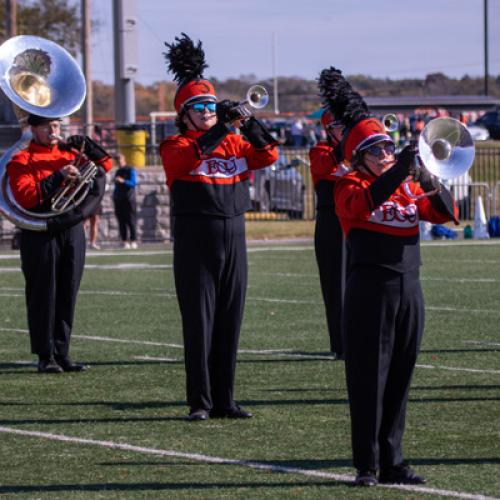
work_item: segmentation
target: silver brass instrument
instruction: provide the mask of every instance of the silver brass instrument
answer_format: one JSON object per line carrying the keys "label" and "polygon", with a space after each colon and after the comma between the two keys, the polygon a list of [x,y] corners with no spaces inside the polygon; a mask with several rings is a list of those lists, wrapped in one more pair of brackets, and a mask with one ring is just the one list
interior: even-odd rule
{"label": "silver brass instrument", "polygon": [[399,127],[399,121],[396,115],[394,114],[387,114],[382,117],[382,123],[384,127],[387,132],[395,132]]}
{"label": "silver brass instrument", "polygon": [[51,200],[51,208],[52,212],[59,214],[63,213],[69,209],[79,205],[86,197],[94,179],[98,171],[98,167],[95,163],[84,156],[83,151],[84,143],[82,143],[81,149],[79,155],[74,162],[74,166],[80,170],[78,176],[75,180],[62,185]]}
{"label": "silver brass instrument", "polygon": [[261,109],[265,107],[269,102],[269,95],[265,87],[258,85],[252,85],[248,90],[246,96],[246,100],[241,104],[248,104],[252,107],[257,109]]}
{"label": "silver brass instrument", "polygon": [[473,163],[475,155],[475,149],[473,140],[471,134],[461,122],[453,118],[446,117],[432,119],[424,128],[418,140],[418,146],[419,156],[422,162],[425,166],[432,174],[441,179],[448,180],[458,177],[466,173],[471,167]]}
{"label": "silver brass instrument", "polygon": [[[47,219],[74,208],[76,200],[71,201],[59,210],[44,213],[27,210],[20,206],[12,194],[5,168],[14,154],[25,147],[31,139],[31,133],[25,122],[29,114],[51,118],[67,116],[78,110],[84,101],[86,93],[85,79],[79,66],[70,54],[60,46],[48,40],[39,37],[26,35],[10,38],[0,46],[0,88],[12,103],[22,129],[22,137],[7,150],[0,160],[0,213],[18,227],[36,231],[47,231]],[[88,181],[82,189],[88,192],[89,186]],[[80,203],[84,197],[77,196]]]}

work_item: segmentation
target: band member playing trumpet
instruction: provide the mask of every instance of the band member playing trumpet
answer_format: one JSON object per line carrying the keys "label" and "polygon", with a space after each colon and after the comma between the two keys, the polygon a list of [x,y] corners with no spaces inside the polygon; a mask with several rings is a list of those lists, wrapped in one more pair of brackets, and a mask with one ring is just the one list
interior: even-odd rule
{"label": "band member playing trumpet", "polygon": [[378,482],[416,484],[424,483],[425,479],[415,473],[404,459],[402,445],[409,388],[424,328],[424,302],[419,277],[420,258],[419,239],[419,220],[441,223],[456,219],[458,212],[450,193],[422,165],[418,184],[410,177],[414,172],[416,151],[408,146],[396,158],[395,146],[381,122],[371,116],[363,98],[340,76],[330,98],[345,99],[347,103],[343,115],[338,117],[346,128],[342,146],[343,157],[351,164],[352,171],[339,179],[335,187],[335,205],[349,248],[349,268],[347,276],[343,317],[346,345],[346,372],[351,418],[353,461],[357,470],[356,485],[373,486]]}
{"label": "band member playing trumpet", "polygon": [[22,268],[26,284],[25,290],[31,351],[39,357],[38,368],[39,373],[60,373],[64,371],[82,371],[86,366],[72,361],[69,355],[70,339],[77,295],[83,271],[85,258],[85,235],[82,222],[96,208],[104,193],[105,173],[113,166],[109,155],[90,138],[82,136],[71,136],[66,143],[60,143],[60,118],[46,118],[31,114],[28,118],[33,138],[26,149],[13,156],[7,166],[10,185],[15,199],[21,206],[34,212],[44,212],[50,210],[52,198],[59,192],[62,186],[76,182],[80,174],[77,165],[82,154],[98,165],[98,171],[88,195],[77,207],[63,214],[52,217],[47,221],[48,231],[21,230],[20,249]]}
{"label": "band member playing trumpet", "polygon": [[[260,121],[250,116],[247,109],[235,102],[225,101],[218,102],[213,85],[201,75],[206,67],[201,41],[196,46],[187,35],[183,34],[173,44],[166,44],[168,51],[165,56],[178,84],[174,104],[178,114],[177,123],[180,133],[165,139],[159,147],[172,200],[171,209],[174,216],[174,276],[182,320],[187,388],[187,402],[190,409],[188,419],[194,421],[216,417],[243,418],[252,417],[251,413],[236,405],[234,398],[234,386],[236,355],[244,306],[247,281],[247,264],[244,219],[244,213],[251,207],[248,186],[249,170],[262,168],[275,162],[278,157],[276,142]],[[238,124],[243,135],[236,135],[229,130],[231,124]]]}
{"label": "band member playing trumpet", "polygon": [[[343,103],[340,99],[331,102],[329,108],[324,111],[321,117],[321,123],[327,135],[327,140],[319,142],[309,150],[310,168],[316,194],[316,217],[314,241],[316,258],[318,266],[322,293],[325,306],[330,345],[330,351],[335,354],[337,359],[344,359],[344,343],[342,338],[341,319],[345,273],[345,265],[346,253],[343,236],[338,217],[335,211],[334,194],[334,187],[337,180],[349,170],[341,161],[339,145],[343,135],[344,127],[341,121],[335,119],[335,114],[342,114]],[[336,78],[331,69],[326,69],[321,72],[319,80],[320,93],[326,98],[329,93],[331,80]]]}

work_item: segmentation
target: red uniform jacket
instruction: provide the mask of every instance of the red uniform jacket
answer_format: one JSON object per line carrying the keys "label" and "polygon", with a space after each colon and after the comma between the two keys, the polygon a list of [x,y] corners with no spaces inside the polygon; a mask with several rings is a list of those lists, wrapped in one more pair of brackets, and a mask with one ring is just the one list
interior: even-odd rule
{"label": "red uniform jacket", "polygon": [[[78,154],[78,151],[61,151],[57,145],[53,146],[46,146],[40,145],[32,141],[27,148],[14,155],[7,166],[7,172],[12,192],[16,200],[23,208],[30,209],[42,206],[48,200],[44,199],[40,186],[40,182],[54,173],[66,165],[71,164]],[[106,157],[96,163],[108,171],[112,168],[112,162],[110,157]]]}
{"label": "red uniform jacket", "polygon": [[[336,210],[351,251],[351,265],[360,264],[373,264],[391,268],[397,271],[406,271],[420,266],[419,239],[419,221],[423,220],[435,223],[443,223],[451,220],[450,216],[437,211],[431,204],[429,197],[416,198],[424,193],[419,184],[404,181],[386,201],[374,208],[368,187],[376,179],[370,175],[354,170],[338,180],[335,187],[335,198]],[[454,205],[455,217],[459,216],[456,205]]]}
{"label": "red uniform jacket", "polygon": [[201,156],[197,147],[196,139],[204,133],[188,130],[184,134],[167,137],[160,145],[160,151],[168,185],[172,194],[174,215],[185,214],[206,214],[227,217],[238,215],[248,210],[251,206],[248,187],[249,170],[259,169],[272,164],[278,159],[278,151],[274,145],[261,149],[256,149],[240,135],[229,133],[214,151],[205,157]]}
{"label": "red uniform jacket", "polygon": [[316,207],[318,209],[334,206],[334,197],[333,192],[334,184],[338,178],[346,174],[350,170],[342,163],[338,163],[334,155],[334,149],[327,141],[320,141],[314,146],[309,151],[311,175],[317,196]]}

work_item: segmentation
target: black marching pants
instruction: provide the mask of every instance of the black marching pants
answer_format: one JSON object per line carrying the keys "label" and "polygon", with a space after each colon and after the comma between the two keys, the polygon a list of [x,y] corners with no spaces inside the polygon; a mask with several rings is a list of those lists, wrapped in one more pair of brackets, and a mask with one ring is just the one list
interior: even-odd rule
{"label": "black marching pants", "polygon": [[355,467],[362,470],[383,468],[398,464],[404,460],[401,443],[405,425],[406,409],[410,384],[424,328],[424,301],[417,269],[403,274],[376,266],[358,266],[349,272],[346,288],[343,322],[346,342],[346,374],[351,416],[353,461]]}
{"label": "black marching pants", "polygon": [[205,215],[176,215],[174,229],[174,272],[177,295],[182,318],[184,344],[185,366],[187,378],[187,403],[191,409],[229,409],[234,407],[234,385],[237,349],[244,307],[247,282],[247,264],[244,215],[227,218]]}
{"label": "black marching pants", "polygon": [[57,233],[40,232],[21,230],[20,249],[22,269],[25,279],[25,291],[31,347],[31,352],[43,357],[55,355],[60,356],[67,356],[69,351],[70,337],[73,323],[76,301],[85,263],[85,235],[82,223]]}
{"label": "black marching pants", "polygon": [[345,278],[345,260],[346,248],[339,220],[333,207],[317,209],[315,231],[315,251],[319,272],[322,294],[325,306],[330,345],[330,350],[338,355],[344,355],[344,342],[342,338],[341,320]]}
{"label": "black marching pants", "polygon": [[115,214],[118,221],[120,236],[122,241],[136,241],[136,198],[115,198],[114,201]]}

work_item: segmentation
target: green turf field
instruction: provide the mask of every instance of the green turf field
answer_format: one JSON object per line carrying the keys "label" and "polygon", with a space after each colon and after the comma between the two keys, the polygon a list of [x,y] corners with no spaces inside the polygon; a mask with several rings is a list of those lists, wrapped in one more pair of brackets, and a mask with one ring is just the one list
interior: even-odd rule
{"label": "green turf field", "polygon": [[350,431],[343,362],[329,359],[325,320],[313,250],[310,244],[250,247],[248,298],[240,346],[236,394],[238,402],[256,415],[249,421],[210,420],[206,422],[186,423],[180,323],[171,269],[172,255],[168,250],[90,253],[79,299],[72,343],[72,358],[92,365],[82,374],[37,375],[34,357],[29,354],[22,279],[16,254],[0,253],[0,496],[32,499],[103,498],[245,499],[250,498],[445,498],[479,498],[500,496],[500,243],[432,242],[423,246],[422,275],[427,307],[427,326],[410,397],[404,452],[418,471],[428,477],[426,488],[379,487],[369,490],[350,487],[353,473],[350,463]]}

